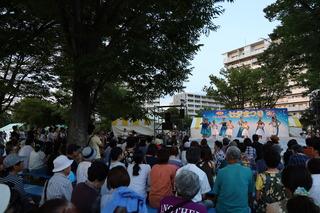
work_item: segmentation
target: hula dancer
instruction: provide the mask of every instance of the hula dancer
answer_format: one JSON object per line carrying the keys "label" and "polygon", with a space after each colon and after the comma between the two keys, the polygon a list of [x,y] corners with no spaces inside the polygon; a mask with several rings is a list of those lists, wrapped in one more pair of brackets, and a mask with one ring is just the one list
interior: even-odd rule
{"label": "hula dancer", "polygon": [[257,123],[256,134],[261,138],[263,137],[265,133],[264,130],[265,124],[261,119],[260,117],[259,120]]}
{"label": "hula dancer", "polygon": [[226,125],[227,126],[226,135],[228,138],[232,138],[233,133],[234,125],[233,125],[231,120],[229,120]]}
{"label": "hula dancer", "polygon": [[227,122],[226,124],[225,118],[222,118],[222,122],[220,123],[221,125],[221,127],[219,135],[220,136],[224,137],[226,134],[227,126]]}
{"label": "hula dancer", "polygon": [[207,138],[211,136],[211,132],[210,121],[209,123],[207,118],[203,118],[203,122],[200,124],[202,125],[201,128],[201,133],[203,138]]}
{"label": "hula dancer", "polygon": [[215,139],[218,135],[219,135],[218,126],[215,122],[215,120],[213,120],[211,125],[212,127],[212,131],[213,129],[212,134]]}
{"label": "hula dancer", "polygon": [[277,116],[273,116],[272,119],[272,121],[268,124],[272,126],[272,135],[274,135],[278,136],[279,131],[279,127],[281,123],[276,117]]}
{"label": "hula dancer", "polygon": [[240,117],[239,121],[238,122],[239,129],[237,135],[237,137],[242,137],[243,127],[242,126],[243,122],[244,124],[243,117]]}
{"label": "hula dancer", "polygon": [[242,125],[243,129],[242,134],[242,138],[248,138],[249,136],[249,126],[247,121],[245,121]]}

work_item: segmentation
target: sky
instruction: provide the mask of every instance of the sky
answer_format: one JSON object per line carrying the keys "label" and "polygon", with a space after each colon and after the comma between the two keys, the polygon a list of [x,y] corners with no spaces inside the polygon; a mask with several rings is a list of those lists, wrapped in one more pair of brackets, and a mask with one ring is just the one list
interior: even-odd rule
{"label": "sky", "polygon": [[[214,23],[220,26],[217,31],[213,31],[207,36],[203,35],[200,39],[199,43],[203,45],[196,55],[191,63],[193,68],[192,74],[184,84],[186,92],[205,94],[202,90],[205,85],[209,85],[209,75],[213,74],[218,75],[221,68],[223,68],[223,58],[222,54],[226,52],[254,42],[260,40],[260,38],[267,38],[272,31],[276,27],[277,23],[268,21],[264,16],[263,9],[267,6],[276,1],[277,0],[235,0],[235,3],[223,3],[221,4],[225,10],[224,14],[215,19]],[[172,97],[168,96],[161,99],[161,105],[169,104],[172,100]]]}

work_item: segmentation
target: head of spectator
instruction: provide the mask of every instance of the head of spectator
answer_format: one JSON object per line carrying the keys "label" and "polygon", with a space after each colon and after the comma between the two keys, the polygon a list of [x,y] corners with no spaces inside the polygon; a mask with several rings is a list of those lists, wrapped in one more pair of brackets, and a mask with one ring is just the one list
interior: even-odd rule
{"label": "head of spectator", "polygon": [[304,152],[303,147],[298,144],[292,146],[292,150],[293,150],[295,154],[302,153]]}
{"label": "head of spectator", "polygon": [[82,157],[84,161],[94,161],[96,157],[97,154],[95,149],[94,149],[89,146],[88,146],[84,148],[83,148],[81,152]]}
{"label": "head of spectator", "polygon": [[130,182],[130,177],[127,171],[124,167],[118,166],[113,168],[109,171],[109,172],[107,176],[107,187],[110,189],[115,189],[122,186],[129,186]]}
{"label": "head of spectator", "polygon": [[279,144],[279,137],[275,135],[272,135],[270,138],[271,142],[274,144]]}
{"label": "head of spectator", "polygon": [[98,161],[94,161],[88,169],[88,180],[96,189],[100,189],[101,187],[104,183],[108,173],[108,169],[106,165],[102,162]]}
{"label": "head of spectator", "polygon": [[38,212],[55,213],[76,213],[78,212],[74,205],[70,202],[64,199],[51,199],[46,202],[39,208]]}
{"label": "head of spectator", "polygon": [[148,147],[147,150],[146,155],[151,156],[156,156],[158,151],[158,149],[156,145],[156,144],[151,143]]}
{"label": "head of spectator", "polygon": [[299,212],[310,213],[319,213],[320,211],[319,207],[318,207],[310,197],[303,195],[297,195],[288,200],[287,205],[286,203],[287,211],[289,213],[295,213]]}
{"label": "head of spectator", "polygon": [[244,143],[240,143],[239,142],[238,147],[241,152],[241,153],[245,153],[246,151],[246,145]]}
{"label": "head of spectator", "polygon": [[215,146],[214,147],[215,151],[218,151],[222,149],[223,145],[221,141],[216,140],[215,142]]}
{"label": "head of spectator", "polygon": [[223,138],[222,143],[223,143],[223,147],[224,145],[225,147],[229,145],[230,141],[230,139],[228,138]]}
{"label": "head of spectator", "polygon": [[144,159],[144,155],[142,151],[138,150],[139,151],[134,152],[133,157],[134,166],[133,167],[133,174],[131,175],[135,176],[138,176],[139,174],[140,167],[139,165],[143,163]]}
{"label": "head of spectator", "polygon": [[273,169],[277,168],[281,161],[281,157],[277,150],[273,149],[275,148],[271,148],[267,150],[264,156],[264,159],[266,164],[268,168]]}
{"label": "head of spectator", "polygon": [[208,146],[207,140],[205,138],[201,140],[200,145],[203,146]]}
{"label": "head of spectator", "polygon": [[75,144],[69,144],[67,147],[66,153],[69,158],[73,160],[78,161],[80,157],[80,146],[79,146]]}
{"label": "head of spectator", "polygon": [[179,150],[178,147],[174,146],[173,145],[170,149],[170,156],[172,156],[176,158],[177,158],[179,154]]}
{"label": "head of spectator", "polygon": [[187,162],[191,164],[196,164],[200,161],[201,157],[201,149],[198,147],[189,147],[191,148],[187,150],[186,155]]}
{"label": "head of spectator", "polygon": [[4,167],[6,170],[6,171],[15,175],[22,171],[24,167],[23,162],[23,158],[22,158],[16,154],[10,154],[6,156],[3,162]]}
{"label": "head of spectator", "polygon": [[302,187],[303,188],[307,191],[309,191],[312,186],[312,178],[310,173],[305,166],[288,166],[290,167],[286,167],[282,172],[281,183],[282,181],[282,183],[286,189],[289,197],[293,197],[292,196],[298,187]]}
{"label": "head of spectator", "polygon": [[213,156],[210,148],[208,147],[202,147],[201,150],[201,160],[205,162],[211,161],[213,160]]}
{"label": "head of spectator", "polygon": [[237,163],[240,161],[241,156],[241,152],[239,148],[234,146],[227,148],[226,157],[227,162],[228,160],[228,164],[232,164]]}
{"label": "head of spectator", "polygon": [[200,146],[198,142],[197,141],[193,141],[190,143],[190,147],[199,147]]}
{"label": "head of spectator", "polygon": [[287,146],[288,148],[286,149],[291,150],[293,149],[293,146],[298,145],[297,141],[294,139],[292,139],[288,141]]}
{"label": "head of spectator", "polygon": [[252,142],[250,138],[245,138],[243,142],[245,146],[245,147],[252,146]]}
{"label": "head of spectator", "polygon": [[73,160],[69,160],[67,156],[63,155],[59,155],[53,162],[54,166],[53,173],[62,173],[66,176],[68,176],[70,173],[71,169],[71,165],[73,162]]}
{"label": "head of spectator", "polygon": [[110,161],[116,162],[114,161],[120,161],[124,158],[123,151],[120,147],[115,147],[111,150],[110,155]]}
{"label": "head of spectator", "polygon": [[198,192],[200,189],[200,183],[199,176],[193,172],[188,170],[182,170],[175,178],[175,185],[177,193],[177,195],[187,200],[191,200]]}
{"label": "head of spectator", "polygon": [[253,134],[252,137],[253,144],[255,142],[259,142],[259,135],[255,134]]}
{"label": "head of spectator", "polygon": [[312,175],[315,174],[320,174],[320,158],[314,158],[310,159],[307,163],[307,167],[309,171]]}
{"label": "head of spectator", "polygon": [[170,154],[169,150],[165,148],[163,148],[159,150],[157,154],[158,160],[158,164],[167,164],[169,160]]}

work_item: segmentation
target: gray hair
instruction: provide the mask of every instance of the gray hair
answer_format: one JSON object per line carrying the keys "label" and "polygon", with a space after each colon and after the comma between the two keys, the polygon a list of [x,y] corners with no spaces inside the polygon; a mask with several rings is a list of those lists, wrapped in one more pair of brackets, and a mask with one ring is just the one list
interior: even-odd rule
{"label": "gray hair", "polygon": [[229,160],[240,160],[241,156],[241,152],[239,148],[235,146],[231,146],[227,149],[226,154],[226,159]]}
{"label": "gray hair", "polygon": [[200,181],[198,175],[193,172],[188,170],[182,169],[175,178],[175,183],[177,194],[182,197],[186,199],[191,199],[197,194],[200,189]]}

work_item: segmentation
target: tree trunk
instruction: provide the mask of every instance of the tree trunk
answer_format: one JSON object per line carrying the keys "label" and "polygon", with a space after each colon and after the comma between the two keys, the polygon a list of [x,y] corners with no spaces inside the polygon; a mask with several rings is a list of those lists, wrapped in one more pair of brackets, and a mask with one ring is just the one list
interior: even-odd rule
{"label": "tree trunk", "polygon": [[88,134],[87,132],[90,115],[90,98],[91,86],[80,79],[75,79],[73,87],[73,94],[71,112],[71,119],[68,134],[68,143],[73,143],[82,146],[86,146],[88,141]]}

